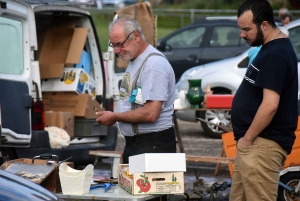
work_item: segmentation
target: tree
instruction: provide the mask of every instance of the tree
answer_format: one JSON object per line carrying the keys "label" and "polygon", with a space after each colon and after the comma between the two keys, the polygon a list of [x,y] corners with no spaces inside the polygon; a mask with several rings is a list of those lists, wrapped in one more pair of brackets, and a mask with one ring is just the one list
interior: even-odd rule
{"label": "tree", "polygon": [[294,8],[296,9],[300,9],[300,0],[289,0],[290,5]]}

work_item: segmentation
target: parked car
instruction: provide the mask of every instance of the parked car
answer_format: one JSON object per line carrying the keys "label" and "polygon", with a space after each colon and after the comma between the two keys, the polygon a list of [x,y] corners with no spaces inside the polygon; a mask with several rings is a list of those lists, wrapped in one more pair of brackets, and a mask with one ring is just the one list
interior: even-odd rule
{"label": "parked car", "polygon": [[62,199],[58,198],[58,197],[41,186],[21,177],[6,171],[0,170],[0,200],[3,201],[14,201],[18,200],[37,201],[62,201]]}
{"label": "parked car", "polygon": [[[246,72],[249,60],[248,55],[249,49],[235,57],[218,61],[195,67],[185,71],[176,85],[176,92],[175,109],[188,108],[189,104],[186,99],[185,95],[188,89],[188,79],[202,79],[202,88],[204,91],[208,83],[214,94],[230,94],[235,92],[238,88]],[[202,118],[208,121],[209,123],[201,122],[202,128],[206,134],[212,137],[220,138],[223,131],[218,127],[210,123],[212,123],[227,126],[230,122],[231,117],[229,110],[209,110],[205,111],[185,110],[178,110],[176,113],[177,118],[182,120],[196,122],[198,117]],[[289,31],[289,37],[292,43],[298,58],[298,69],[300,64],[300,19],[288,24],[284,27]],[[298,70],[298,77],[300,74],[300,70]],[[300,91],[300,83],[298,87]]]}
{"label": "parked car", "polygon": [[[123,8],[122,7],[134,4],[138,2],[137,0],[102,0],[102,3],[103,7],[119,8]],[[148,1],[146,0],[142,0],[142,2]]]}
{"label": "parked car", "polygon": [[250,47],[246,42],[239,37],[240,31],[237,25],[237,17],[205,17],[207,18],[200,19],[189,25],[179,29],[164,37],[158,40],[157,45],[157,49],[164,53],[174,70],[176,81],[178,81],[181,75],[187,70],[198,65],[204,64],[215,61],[239,55]]}

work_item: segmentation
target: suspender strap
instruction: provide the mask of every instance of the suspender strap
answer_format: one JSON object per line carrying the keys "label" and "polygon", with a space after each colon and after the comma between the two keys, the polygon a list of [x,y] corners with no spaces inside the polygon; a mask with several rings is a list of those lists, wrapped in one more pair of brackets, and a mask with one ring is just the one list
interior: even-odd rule
{"label": "suspender strap", "polygon": [[[131,91],[131,92],[135,89],[136,89],[137,82],[141,72],[148,58],[154,55],[159,56],[165,57],[164,56],[164,55],[158,53],[152,52],[154,53],[150,53],[144,60],[142,64],[138,70],[137,71],[136,76],[132,84]],[[138,127],[138,125],[136,124],[132,124],[132,128],[133,132],[135,135],[139,134]],[[133,110],[138,108],[138,104],[134,103],[131,104],[131,109]]]}

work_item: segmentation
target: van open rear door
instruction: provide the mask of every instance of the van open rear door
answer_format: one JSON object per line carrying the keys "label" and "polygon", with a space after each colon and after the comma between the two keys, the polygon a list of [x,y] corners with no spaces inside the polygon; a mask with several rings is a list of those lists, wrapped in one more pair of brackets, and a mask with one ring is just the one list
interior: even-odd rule
{"label": "van open rear door", "polygon": [[1,146],[6,146],[13,145],[16,147],[25,147],[29,146],[31,138],[31,119],[32,95],[31,97],[34,77],[32,71],[31,73],[34,64],[33,53],[37,48],[36,41],[36,35],[30,33],[36,33],[33,22],[34,18],[32,10],[28,5],[20,1],[14,1],[7,0],[3,1],[0,1],[0,79],[0,92],[1,114],[2,120],[1,124],[2,128]]}

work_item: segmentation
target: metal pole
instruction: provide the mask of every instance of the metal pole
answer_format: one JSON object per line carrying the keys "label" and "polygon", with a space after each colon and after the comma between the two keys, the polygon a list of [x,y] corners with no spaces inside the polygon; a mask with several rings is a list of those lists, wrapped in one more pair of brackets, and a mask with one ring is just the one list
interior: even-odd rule
{"label": "metal pole", "polygon": [[194,13],[195,13],[194,9],[192,9],[190,10],[191,14],[191,23],[195,22],[194,21]]}

